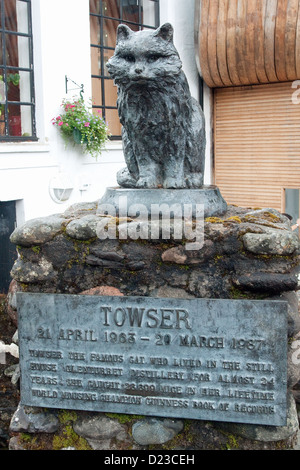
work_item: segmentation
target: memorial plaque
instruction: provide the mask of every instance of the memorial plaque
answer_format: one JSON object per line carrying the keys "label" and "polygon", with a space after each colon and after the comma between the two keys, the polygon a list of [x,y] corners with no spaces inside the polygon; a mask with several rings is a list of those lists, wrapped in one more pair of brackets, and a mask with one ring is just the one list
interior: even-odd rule
{"label": "memorial plaque", "polygon": [[287,303],[279,301],[184,299],[140,297],[105,297],[78,295],[26,294],[18,294],[20,358],[21,374],[21,402],[25,405],[52,408],[71,409],[167,417],[273,425],[286,425],[287,363]]}

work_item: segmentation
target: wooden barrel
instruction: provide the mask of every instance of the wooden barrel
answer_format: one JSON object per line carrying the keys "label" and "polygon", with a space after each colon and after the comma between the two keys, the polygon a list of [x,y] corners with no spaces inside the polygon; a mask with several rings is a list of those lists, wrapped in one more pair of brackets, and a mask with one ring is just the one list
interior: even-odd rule
{"label": "wooden barrel", "polygon": [[196,0],[196,28],[196,53],[204,81],[211,87],[223,87],[282,82],[300,79],[300,0]]}

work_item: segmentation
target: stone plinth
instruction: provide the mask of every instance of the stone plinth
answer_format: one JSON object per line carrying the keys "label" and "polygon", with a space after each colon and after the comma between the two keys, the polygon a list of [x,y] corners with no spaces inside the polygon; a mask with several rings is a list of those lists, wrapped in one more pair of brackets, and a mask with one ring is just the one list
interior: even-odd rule
{"label": "stone plinth", "polygon": [[199,209],[203,211],[204,217],[209,217],[225,213],[227,209],[227,204],[223,198],[217,186],[206,186],[200,189],[137,189],[115,188],[108,188],[99,203],[98,213],[105,205],[111,205],[113,209],[113,214],[119,215],[120,201],[122,202],[127,214],[133,207],[135,214],[137,205],[145,207],[150,216],[152,207],[155,215],[155,206],[160,206],[162,209],[162,204],[166,204],[176,212],[176,206],[182,217],[184,214],[185,206],[192,206],[192,212],[195,218],[197,205]]}
{"label": "stone plinth", "polygon": [[[18,412],[22,419],[12,419],[11,431],[18,434],[11,440],[11,448],[33,448],[31,444],[21,439],[21,432],[38,434],[38,441],[46,447],[84,447],[100,449],[146,448],[150,445],[159,450],[163,444],[169,448],[220,449],[228,448],[253,449],[293,448],[299,427],[294,399],[291,393],[300,381],[299,365],[295,361],[295,350],[291,347],[299,337],[300,325],[297,296],[299,261],[299,243],[297,235],[291,231],[289,219],[272,209],[251,210],[230,206],[223,215],[204,218],[204,240],[197,249],[191,250],[185,239],[174,239],[174,234],[171,230],[169,239],[163,238],[154,239],[136,238],[139,232],[136,220],[130,217],[120,218],[99,213],[97,203],[74,205],[63,214],[30,221],[13,232],[11,239],[17,246],[19,257],[12,270],[13,282],[12,291],[56,293],[185,298],[246,299],[280,299],[288,302],[288,333],[290,345],[288,371],[289,406],[287,426],[273,428],[253,425],[224,424],[179,420],[175,423],[162,419],[83,412],[50,412],[48,418],[34,410],[20,408]],[[115,238],[99,239],[99,225],[107,224],[115,230]],[[12,320],[17,324],[17,314],[14,303],[10,308]],[[63,439],[63,430],[72,428],[72,439]],[[129,237],[120,239],[119,234],[126,232]],[[48,439],[42,438],[45,432]]]}

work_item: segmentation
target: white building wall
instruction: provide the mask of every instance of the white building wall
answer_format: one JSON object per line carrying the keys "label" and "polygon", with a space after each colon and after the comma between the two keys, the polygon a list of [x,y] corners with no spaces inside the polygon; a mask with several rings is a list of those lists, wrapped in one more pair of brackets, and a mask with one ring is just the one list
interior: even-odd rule
{"label": "white building wall", "polygon": [[[36,115],[38,142],[27,143],[0,143],[0,201],[18,200],[17,211],[18,225],[29,219],[62,212],[73,203],[98,200],[107,187],[116,185],[116,172],[125,165],[121,142],[109,142],[107,149],[97,160],[70,146],[65,149],[65,144],[58,131],[51,123],[51,119],[59,114],[61,110],[60,105],[63,98],[70,98],[79,94],[79,90],[66,93],[65,86],[65,76],[84,86],[84,97],[87,101],[91,96],[91,79],[89,15],[89,0],[32,0],[34,45],[35,90],[36,98]],[[188,79],[193,97],[198,98],[198,75],[194,51],[194,0],[161,0],[161,24],[168,22],[172,23],[175,29],[175,43],[183,62],[183,67]],[[59,173],[67,176],[73,189],[71,198],[62,204],[55,203],[50,197],[49,186],[51,179]]]}
{"label": "white building wall", "polygon": [[[84,84],[84,98],[88,101],[91,97],[90,33],[89,28],[89,0],[32,0],[35,86],[37,135],[40,141],[29,143],[0,143],[0,201],[16,200],[18,224],[30,219],[61,212],[75,202],[92,201],[101,197],[107,186],[116,185],[116,173],[124,164],[121,142],[112,142],[107,145],[107,149],[97,160],[83,153],[71,145],[66,148],[65,143],[51,122],[52,118],[60,114],[61,110],[60,105],[63,99],[79,95],[79,90],[71,91],[66,95],[65,82],[66,75],[79,84]],[[50,197],[49,186],[51,179],[59,173],[67,175],[74,189],[70,199],[62,204],[55,203]],[[89,184],[87,190],[81,191],[86,188],[84,184]],[[71,83],[69,88],[76,88]]]}

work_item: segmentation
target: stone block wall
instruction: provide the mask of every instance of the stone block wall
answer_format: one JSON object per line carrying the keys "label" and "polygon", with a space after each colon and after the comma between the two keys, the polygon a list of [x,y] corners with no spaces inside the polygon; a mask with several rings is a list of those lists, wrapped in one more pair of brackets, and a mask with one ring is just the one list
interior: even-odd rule
{"label": "stone block wall", "polygon": [[105,217],[107,223],[115,225],[117,235],[137,222],[131,219],[117,219],[97,213],[97,202],[88,204],[78,204],[68,209],[65,213],[31,221],[16,229],[11,238],[12,242],[16,244],[19,256],[12,270],[13,281],[11,286],[9,312],[11,318],[17,326],[17,314],[14,294],[18,291],[29,292],[189,298],[258,299],[279,299],[288,301],[288,332],[289,340],[288,393],[289,401],[287,426],[276,427],[184,420],[167,419],[61,410],[43,410],[19,406],[11,422],[11,448],[39,448],[56,449],[63,448],[96,449],[224,449],[228,448],[251,449],[272,449],[295,448],[299,429],[296,403],[299,399],[300,379],[300,369],[293,347],[300,338],[300,318],[298,308],[299,238],[291,229],[289,219],[273,209],[248,210],[230,205],[223,216],[207,218],[204,222],[204,245],[200,250],[186,250],[185,240],[165,239],[108,239],[100,240],[97,235],[97,226]]}

